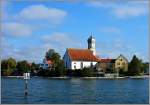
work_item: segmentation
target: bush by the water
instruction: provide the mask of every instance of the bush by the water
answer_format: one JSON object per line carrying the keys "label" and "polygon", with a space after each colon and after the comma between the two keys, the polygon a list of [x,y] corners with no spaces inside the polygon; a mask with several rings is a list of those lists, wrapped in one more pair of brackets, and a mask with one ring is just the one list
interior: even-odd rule
{"label": "bush by the water", "polygon": [[83,68],[83,69],[69,70],[67,72],[67,76],[76,77],[91,77],[95,76],[94,69],[90,68]]}

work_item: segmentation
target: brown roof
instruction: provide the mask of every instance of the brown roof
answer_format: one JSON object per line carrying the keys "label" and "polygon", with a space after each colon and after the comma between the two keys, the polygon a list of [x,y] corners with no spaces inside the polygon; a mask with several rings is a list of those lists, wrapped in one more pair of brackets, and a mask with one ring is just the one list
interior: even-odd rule
{"label": "brown roof", "polygon": [[50,65],[54,63],[50,60],[47,60],[46,63]]}
{"label": "brown roof", "polygon": [[115,59],[105,58],[107,59],[100,59],[100,62],[103,63],[114,63],[115,61]]}
{"label": "brown roof", "polygon": [[96,56],[95,57],[89,49],[76,49],[68,48],[67,51],[68,54],[71,59],[71,60],[76,61],[94,61],[98,62],[99,60]]}

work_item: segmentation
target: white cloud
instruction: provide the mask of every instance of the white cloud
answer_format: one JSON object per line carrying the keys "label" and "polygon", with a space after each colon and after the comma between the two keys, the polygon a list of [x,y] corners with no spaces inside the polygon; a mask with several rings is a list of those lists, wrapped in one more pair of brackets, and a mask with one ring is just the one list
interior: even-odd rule
{"label": "white cloud", "polygon": [[32,34],[32,30],[31,27],[25,24],[15,22],[12,22],[8,23],[3,23],[2,26],[2,33],[5,35],[13,36],[17,37],[20,36],[18,37],[23,36],[28,36]]}
{"label": "white cloud", "polygon": [[98,30],[102,32],[109,33],[120,33],[121,31],[119,28],[115,27],[100,27]]}
{"label": "white cloud", "polygon": [[50,35],[46,35],[42,37],[43,41],[49,41],[62,42],[67,42],[67,43],[73,40],[72,39],[69,35],[70,34],[58,32],[56,32]]}
{"label": "white cloud", "polygon": [[92,1],[88,1],[87,4],[86,2],[87,6],[99,8],[97,7],[106,7],[104,8],[112,7],[116,5],[116,2],[104,0],[90,0]]}
{"label": "white cloud", "polygon": [[43,42],[43,46],[46,50],[47,49],[51,48],[56,49],[57,53],[58,51],[63,57],[63,55],[65,52],[66,48],[83,48],[81,40],[80,40],[75,37],[68,33],[59,32],[55,32],[49,35],[45,35],[41,37],[41,39]]}
{"label": "white cloud", "polygon": [[40,63],[38,62],[42,61],[44,55],[44,51],[45,51],[43,47],[41,46],[31,46],[33,45],[27,46],[29,45],[25,46],[17,47],[14,45],[9,43],[7,39],[3,37],[2,36],[1,43],[1,57],[2,59],[6,59],[10,57],[12,57],[16,59],[18,61],[22,60],[26,60],[30,62],[34,62],[33,61],[37,63]]}
{"label": "white cloud", "polygon": [[38,20],[44,20],[48,21],[47,20],[52,23],[57,23],[55,24],[62,22],[62,21],[65,17],[67,14],[67,12],[63,10],[55,8],[50,8],[43,5],[33,5],[25,8],[21,11],[20,12],[20,13],[16,15],[17,19],[19,18],[29,20],[33,20],[31,21]]}
{"label": "white cloud", "polygon": [[98,46],[97,47],[97,53],[100,54],[100,57],[105,58],[116,58],[121,54],[123,54],[129,61],[132,56],[133,53],[134,55],[134,51],[132,50],[134,50],[131,45],[129,45],[123,41],[123,40],[119,38],[120,39],[116,39],[112,41],[108,41],[108,42],[105,41],[101,42],[103,41],[97,42],[97,45],[100,45]]}
{"label": "white cloud", "polygon": [[105,8],[107,12],[108,9],[108,14],[109,12],[111,16],[114,15],[117,17],[122,19],[132,17],[142,16],[148,14],[149,1],[148,0],[142,1],[128,0],[130,1],[125,2],[105,1],[101,0],[103,1],[99,0],[100,1],[96,0],[95,0],[88,2],[87,5],[92,7],[101,8]]}
{"label": "white cloud", "polygon": [[114,13],[117,17],[121,18],[125,18],[135,16],[139,16],[147,14],[148,11],[145,7],[141,6],[128,7],[127,5],[126,7],[124,6],[122,7],[118,7],[114,8],[112,12],[113,12],[113,15]]}

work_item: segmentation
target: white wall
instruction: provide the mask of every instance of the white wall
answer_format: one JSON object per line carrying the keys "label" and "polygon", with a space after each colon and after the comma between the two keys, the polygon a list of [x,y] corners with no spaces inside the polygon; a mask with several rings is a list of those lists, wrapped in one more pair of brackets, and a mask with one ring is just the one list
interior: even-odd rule
{"label": "white wall", "polygon": [[[81,69],[81,62],[83,62],[83,68],[86,67],[90,67],[91,65],[91,61],[71,61],[71,59],[69,57],[68,53],[66,52],[63,58],[65,67],[68,69],[73,69],[71,70],[76,69]],[[92,62],[93,66],[95,66],[97,62]],[[77,68],[74,67],[75,65],[76,67]]]}
{"label": "white wall", "polygon": [[[91,62],[89,61],[72,61],[71,65],[72,65],[71,69],[81,69],[81,62],[83,62],[83,68],[86,67],[90,67],[91,66]],[[93,66],[95,66],[97,62],[92,62]],[[74,67],[75,65],[76,67],[77,68]]]}

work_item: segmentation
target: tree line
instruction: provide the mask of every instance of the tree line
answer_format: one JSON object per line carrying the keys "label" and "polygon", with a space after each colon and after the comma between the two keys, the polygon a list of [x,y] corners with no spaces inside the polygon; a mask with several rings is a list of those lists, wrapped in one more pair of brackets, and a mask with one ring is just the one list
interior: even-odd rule
{"label": "tree line", "polygon": [[31,73],[36,69],[38,69],[38,64],[36,64],[33,62],[34,63],[29,63],[29,62],[25,60],[19,61],[17,61],[13,58],[7,58],[9,59],[5,59],[1,61],[1,75],[4,76],[9,76],[13,75],[14,76],[18,76],[23,75],[23,73],[27,72],[31,72]]}
{"label": "tree line", "polygon": [[[16,61],[14,58],[10,58],[2,60],[1,63],[1,75],[4,76],[9,76],[11,75],[16,76],[21,75],[26,72],[30,72],[32,76],[33,75],[42,76],[52,77],[67,76],[84,77],[88,76],[89,77],[96,76],[96,73],[93,68],[84,68],[81,70],[76,70],[74,71],[68,70],[64,67],[64,63],[59,54],[60,53],[55,52],[55,50],[54,49],[50,49],[46,52],[45,57],[46,60],[51,60],[53,63],[53,70],[44,70],[40,68],[39,69],[39,64],[33,63],[35,62],[29,63],[28,61],[24,60],[20,61]],[[120,76],[126,76],[143,75],[145,73],[149,73],[149,64],[148,62],[144,62],[135,55],[134,55],[132,59],[129,63],[128,70],[127,72],[123,72],[121,71],[119,72]]]}

